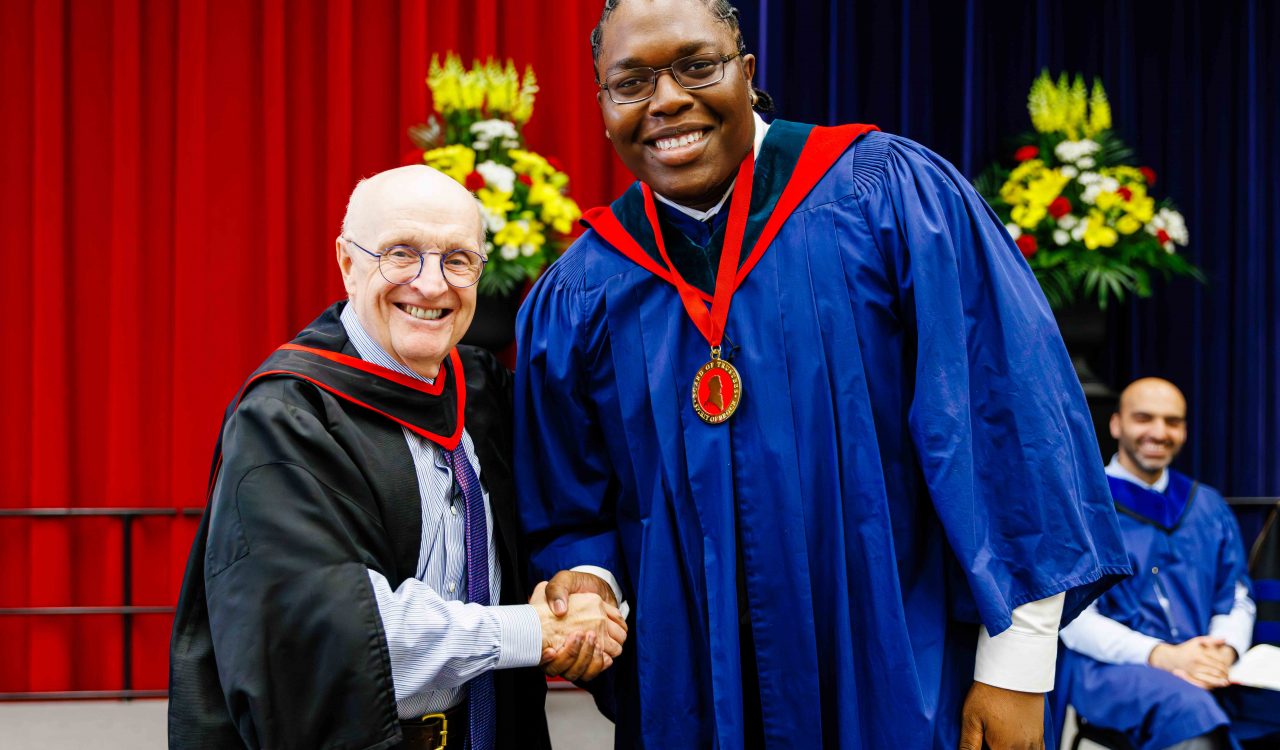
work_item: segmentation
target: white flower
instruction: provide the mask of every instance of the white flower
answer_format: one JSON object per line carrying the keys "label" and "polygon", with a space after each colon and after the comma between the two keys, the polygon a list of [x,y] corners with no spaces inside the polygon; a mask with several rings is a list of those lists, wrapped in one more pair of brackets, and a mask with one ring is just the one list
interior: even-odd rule
{"label": "white flower", "polygon": [[472,144],[473,149],[477,151],[484,151],[490,148],[490,144],[488,140],[475,139]]}
{"label": "white flower", "polygon": [[1079,219],[1076,215],[1067,213],[1060,217],[1056,221],[1058,226],[1063,229],[1070,230],[1078,223]]}
{"label": "white flower", "polygon": [[485,161],[476,166],[476,171],[481,174],[489,188],[506,193],[511,193],[517,176],[510,167],[490,161]]}
{"label": "white flower", "polygon": [[502,144],[504,148],[509,150],[519,148],[521,144],[518,140],[509,138],[503,140]]}
{"label": "white flower", "polygon": [[1078,241],[1082,241],[1088,224],[1084,222],[1080,222],[1070,232],[1072,239]]}
{"label": "white flower", "polygon": [[1075,163],[1082,168],[1091,168],[1095,162],[1090,156],[1100,150],[1100,144],[1087,138],[1079,141],[1063,141],[1056,146],[1054,150],[1059,160],[1065,163]]}
{"label": "white flower", "polygon": [[1094,172],[1086,171],[1080,174],[1077,181],[1082,185],[1087,186],[1095,184],[1102,180],[1102,176],[1098,173]]}
{"label": "white flower", "polygon": [[1060,167],[1059,172],[1064,176],[1068,178],[1075,178],[1079,173],[1076,167],[1070,165],[1067,165]]}
{"label": "white flower", "polygon": [[1070,236],[1066,230],[1058,229],[1053,232],[1053,239],[1056,244],[1060,246],[1066,245],[1070,240]]}
{"label": "white flower", "polygon": [[1146,226],[1146,231],[1154,236],[1158,236],[1159,230],[1164,230],[1170,240],[1163,244],[1165,250],[1172,253],[1174,243],[1185,246],[1189,243],[1189,236],[1184,219],[1180,213],[1175,210],[1163,207]]}
{"label": "white flower", "polygon": [[[503,229],[507,223],[505,216],[491,211],[482,205],[480,205],[481,213],[488,233],[495,234]],[[492,250],[492,246],[490,246],[489,250]]]}
{"label": "white flower", "polygon": [[1109,177],[1104,177],[1099,184],[1104,191],[1111,192],[1115,192],[1119,190],[1120,184],[1115,178]]}
{"label": "white flower", "polygon": [[1020,238],[1022,231],[1018,225],[1014,223],[1009,223],[1004,226],[1014,241]]}
{"label": "white flower", "polygon": [[506,244],[502,246],[500,253],[502,258],[505,260],[512,261],[517,259],[520,254],[520,249],[518,246]]}
{"label": "white flower", "polygon": [[1087,186],[1081,195],[1081,201],[1088,205],[1094,205],[1096,202],[1097,196],[1104,190],[1100,184],[1095,183]]}
{"label": "white flower", "polygon": [[517,139],[517,132],[513,123],[503,120],[491,119],[476,122],[472,124],[470,131],[477,140],[491,141],[501,139]]}
{"label": "white flower", "polygon": [[526,243],[520,246],[520,253],[526,257],[532,257],[538,250],[537,246],[529,243]]}

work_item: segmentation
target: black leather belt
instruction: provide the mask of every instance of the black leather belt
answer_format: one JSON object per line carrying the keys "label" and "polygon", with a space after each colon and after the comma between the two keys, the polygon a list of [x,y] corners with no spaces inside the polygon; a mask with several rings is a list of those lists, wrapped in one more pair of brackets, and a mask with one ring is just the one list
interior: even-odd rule
{"label": "black leather belt", "polygon": [[427,714],[420,719],[400,721],[404,741],[399,747],[405,750],[443,750],[447,748],[456,748],[460,750],[465,746],[468,732],[468,718],[465,701],[458,706],[440,713]]}

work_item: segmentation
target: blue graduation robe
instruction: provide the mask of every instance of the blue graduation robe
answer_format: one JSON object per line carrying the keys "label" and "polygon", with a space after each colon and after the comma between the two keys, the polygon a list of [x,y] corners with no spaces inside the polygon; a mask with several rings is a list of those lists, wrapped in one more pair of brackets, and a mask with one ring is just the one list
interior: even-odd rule
{"label": "blue graduation robe", "polygon": [[[537,283],[518,316],[516,469],[535,576],[589,563],[614,571],[632,608],[632,629],[623,657],[593,686],[599,702],[615,711],[618,747],[741,747],[744,743],[739,611],[749,614],[766,744],[780,748],[955,748],[961,702],[971,683],[978,621],[999,634],[1016,606],[1066,591],[1066,621],[1128,570],[1085,401],[1047,305],[1029,269],[994,215],[950,164],[906,139],[873,131],[844,150],[798,205],[732,300],[725,345],[743,378],[743,403],[729,422],[711,426],[697,418],[690,399],[692,376],[708,358],[708,344],[687,316],[675,289],[588,230]],[[775,208],[787,178],[816,129],[779,120],[771,126],[758,157],[744,257]],[[635,185],[613,205],[613,215],[656,258]]]}
{"label": "blue graduation robe", "polygon": [[[1136,631],[1172,644],[1209,633],[1210,618],[1232,611],[1237,581],[1249,586],[1244,549],[1235,519],[1220,493],[1170,469],[1168,489],[1161,494],[1126,480],[1109,477],[1125,540],[1136,574],[1104,594],[1098,601],[1098,612]],[[1067,700],[1091,723],[1125,732],[1139,750],[1158,750],[1230,725],[1233,743],[1280,731],[1280,693],[1237,686],[1209,692],[1169,673],[1146,665],[1113,665],[1067,650],[1063,670]]]}

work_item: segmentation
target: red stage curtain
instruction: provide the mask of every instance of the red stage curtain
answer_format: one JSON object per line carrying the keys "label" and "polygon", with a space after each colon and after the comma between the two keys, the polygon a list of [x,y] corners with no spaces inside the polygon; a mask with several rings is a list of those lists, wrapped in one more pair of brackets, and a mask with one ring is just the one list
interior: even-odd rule
{"label": "red stage curtain", "polygon": [[[0,301],[10,358],[1,370],[0,507],[200,507],[221,412],[243,379],[266,354],[342,293],[332,249],[348,193],[358,178],[398,164],[411,147],[405,129],[430,113],[425,78],[431,54],[457,50],[466,60],[493,55],[534,66],[542,89],[526,136],[534,150],[560,158],[571,176],[572,195],[586,208],[606,201],[629,181],[605,139],[594,99],[588,40],[601,0],[558,0],[554,3],[487,0],[8,0],[0,4],[0,78],[5,112],[0,119],[0,198],[6,247]],[[119,520],[0,519],[0,607],[121,604],[122,547]],[[120,617],[0,617],[0,692],[119,689],[122,681]],[[134,522],[132,600],[136,605],[172,605],[176,597],[196,519],[158,518]],[[162,689],[167,685],[168,614],[136,616],[132,632],[134,689]]]}

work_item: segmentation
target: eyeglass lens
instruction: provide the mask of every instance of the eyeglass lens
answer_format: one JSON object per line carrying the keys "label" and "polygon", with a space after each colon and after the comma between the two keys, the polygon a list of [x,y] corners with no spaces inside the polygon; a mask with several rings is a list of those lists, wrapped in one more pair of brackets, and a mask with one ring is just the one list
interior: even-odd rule
{"label": "eyeglass lens", "polygon": [[[676,81],[685,89],[695,89],[718,83],[723,77],[725,63],[718,53],[708,53],[681,58],[672,63],[670,69]],[[659,69],[645,67],[629,69],[617,72],[607,78],[606,83],[611,99],[616,103],[629,103],[647,99],[655,93]]]}
{"label": "eyeglass lens", "polygon": [[476,284],[483,270],[484,262],[481,256],[471,251],[459,249],[442,254],[434,253],[420,253],[415,249],[397,246],[388,249],[379,257],[379,269],[385,279],[390,283],[400,285],[407,284],[413,281],[422,273],[428,255],[439,255],[441,271],[445,279],[450,285],[463,288]]}

